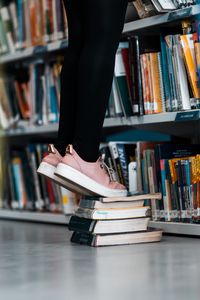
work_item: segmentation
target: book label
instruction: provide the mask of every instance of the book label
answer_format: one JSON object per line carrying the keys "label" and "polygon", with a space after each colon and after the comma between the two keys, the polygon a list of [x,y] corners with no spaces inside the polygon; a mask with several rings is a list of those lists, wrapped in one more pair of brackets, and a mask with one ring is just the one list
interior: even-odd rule
{"label": "book label", "polygon": [[47,51],[47,46],[40,45],[35,47],[34,46],[33,53],[34,54],[39,54],[43,53]]}
{"label": "book label", "polygon": [[169,13],[168,20],[169,21],[170,21],[174,20],[178,18],[182,18],[189,17],[192,13],[192,7],[190,7],[183,9],[174,11]]}
{"label": "book label", "polygon": [[200,116],[200,111],[198,110],[194,111],[182,112],[180,112],[176,114],[175,122],[176,120],[176,122],[183,121],[192,121],[199,120]]}

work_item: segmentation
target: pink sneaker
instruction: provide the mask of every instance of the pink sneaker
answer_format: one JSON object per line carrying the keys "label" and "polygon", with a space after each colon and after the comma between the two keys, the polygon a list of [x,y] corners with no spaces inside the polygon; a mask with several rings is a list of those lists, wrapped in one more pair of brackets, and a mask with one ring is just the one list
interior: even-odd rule
{"label": "pink sneaker", "polygon": [[55,176],[56,175],[63,179],[68,181],[78,188],[82,187],[88,191],[88,196],[90,192],[96,195],[100,195],[104,197],[115,197],[119,196],[119,197],[127,195],[127,189],[121,184],[113,180],[113,170],[108,167],[104,162],[103,157],[99,157],[99,159],[95,162],[87,162],[82,159],[73,148],[72,144],[67,146],[66,153],[61,162],[59,162],[55,172]]}
{"label": "pink sneaker", "polygon": [[38,173],[49,178],[55,182],[56,183],[73,192],[77,192],[83,194],[83,190],[78,188],[74,188],[74,185],[67,181],[55,175],[54,173],[59,162],[60,163],[62,161],[62,157],[53,144],[49,144],[48,148],[48,152],[49,154],[44,157],[37,170]]}

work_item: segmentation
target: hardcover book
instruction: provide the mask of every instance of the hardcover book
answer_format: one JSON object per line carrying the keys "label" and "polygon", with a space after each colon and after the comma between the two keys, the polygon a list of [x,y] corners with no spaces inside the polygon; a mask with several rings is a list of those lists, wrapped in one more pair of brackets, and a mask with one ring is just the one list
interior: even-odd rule
{"label": "hardcover book", "polygon": [[100,220],[115,219],[136,218],[142,217],[146,217],[150,216],[150,209],[147,205],[146,207],[122,208],[116,209],[87,209],[79,207],[75,210],[75,215],[79,217],[83,217],[83,218]]}
{"label": "hardcover book", "polygon": [[148,230],[143,232],[126,233],[122,234],[110,234],[100,235],[98,234],[96,235],[89,233],[75,231],[72,236],[71,238],[71,242],[87,245],[95,247],[102,246],[120,245],[131,244],[146,243],[155,242],[159,242],[161,239],[162,235],[162,231],[163,230],[159,229],[148,228]]}
{"label": "hardcover book", "polygon": [[99,234],[118,233],[122,233],[139,231],[143,231],[147,230],[147,226],[150,219],[148,218],[135,218],[131,219],[111,220],[94,220],[72,216],[69,222],[68,229],[72,231],[85,232],[90,232],[94,234]]}

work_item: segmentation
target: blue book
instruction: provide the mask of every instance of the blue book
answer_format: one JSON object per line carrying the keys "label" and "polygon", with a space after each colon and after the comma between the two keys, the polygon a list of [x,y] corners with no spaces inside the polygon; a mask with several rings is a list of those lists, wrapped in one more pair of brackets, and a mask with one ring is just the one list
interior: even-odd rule
{"label": "blue book", "polygon": [[166,111],[170,111],[172,110],[171,101],[172,97],[171,93],[170,82],[168,66],[167,59],[167,52],[165,40],[163,35],[160,35],[161,51],[161,64],[162,72],[163,76],[164,88],[165,101]]}
{"label": "blue book", "polygon": [[178,109],[177,91],[176,86],[174,70],[173,55],[173,35],[168,35],[164,37],[165,41],[166,48],[167,60],[169,75],[170,88],[171,100],[171,105],[172,111],[177,111]]}
{"label": "blue book", "polygon": [[17,0],[17,11],[18,21],[18,25],[17,40],[20,46],[20,48],[23,48],[23,43],[25,39],[25,30],[24,21],[24,17],[23,12],[24,14],[23,4],[23,0]]}

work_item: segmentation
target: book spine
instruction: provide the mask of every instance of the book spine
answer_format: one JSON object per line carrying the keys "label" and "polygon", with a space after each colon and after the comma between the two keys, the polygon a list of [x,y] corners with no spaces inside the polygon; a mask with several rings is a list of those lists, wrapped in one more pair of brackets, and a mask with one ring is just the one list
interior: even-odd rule
{"label": "book spine", "polygon": [[120,96],[117,84],[117,80],[115,75],[114,74],[112,85],[113,100],[114,108],[114,116],[117,117],[121,117],[125,115],[124,109],[120,99]]}
{"label": "book spine", "polygon": [[150,65],[152,80],[153,98],[153,105],[152,109],[153,113],[159,113],[163,112],[162,107],[162,100],[161,87],[161,83],[160,74],[158,57],[159,53],[155,53],[150,53]]}
{"label": "book spine", "polygon": [[1,54],[5,54],[5,53],[9,52],[9,47],[7,42],[6,33],[4,29],[3,22],[1,17],[1,13],[0,16],[0,52]]}
{"label": "book spine", "polygon": [[189,34],[185,35],[180,35],[181,44],[182,46],[184,59],[187,70],[188,75],[190,83],[194,98],[200,99],[200,90],[197,85],[198,80],[197,73],[197,69],[195,63],[194,43],[192,34]]}
{"label": "book spine", "polygon": [[140,107],[139,106],[139,102],[138,85],[139,83],[137,79],[138,75],[137,65],[136,48],[136,41],[134,37],[129,39],[129,56],[130,74],[131,85],[132,101],[132,105],[133,115],[138,115]]}
{"label": "book spine", "polygon": [[178,196],[180,205],[181,219],[183,221],[187,220],[186,219],[186,208],[184,196],[183,183],[182,173],[181,166],[181,161],[178,160],[175,164],[177,175],[178,191]]}
{"label": "book spine", "polygon": [[128,161],[125,150],[124,144],[118,143],[116,144],[119,157],[120,164],[123,176],[123,180],[124,184],[128,187],[129,186],[128,169]]}
{"label": "book spine", "polygon": [[75,217],[77,216],[72,216],[69,223],[68,228],[70,231],[87,232],[93,232],[96,225],[97,221],[83,218]]}
{"label": "book spine", "polygon": [[24,9],[23,11],[23,0],[17,0],[17,9],[18,25],[18,36],[19,48],[22,49],[24,48],[24,41],[25,39],[24,34],[23,13]]}
{"label": "book spine", "polygon": [[63,39],[64,37],[64,23],[63,8],[61,2],[63,0],[56,0],[56,5],[57,21],[57,39]]}
{"label": "book spine", "polygon": [[129,100],[129,95],[127,81],[127,76],[125,70],[125,68],[122,56],[122,49],[119,47],[116,53],[115,60],[114,76],[116,77],[116,81],[120,97],[123,108],[124,108],[125,116],[131,116],[133,113],[130,98]]}
{"label": "book spine", "polygon": [[6,35],[7,43],[9,47],[10,52],[13,53],[15,52],[15,43],[13,35],[13,29],[12,22],[10,17],[10,13],[9,12],[8,7],[4,6],[5,7],[1,7],[0,10],[1,17],[4,31]]}
{"label": "book spine", "polygon": [[146,58],[146,54],[141,54],[140,57],[141,75],[142,79],[143,97],[144,112],[145,114],[149,114],[150,112],[150,93],[148,77],[148,71]]}
{"label": "book spine", "polygon": [[95,236],[92,235],[92,234],[84,232],[79,232],[75,231],[75,233],[74,231],[71,238],[71,242],[85,245],[94,246],[95,246]]}
{"label": "book spine", "polygon": [[124,184],[124,180],[121,167],[119,158],[119,154],[118,152],[116,143],[112,142],[108,144],[110,145],[109,146],[111,154],[115,167],[115,169],[118,175],[119,179],[119,181],[123,184]]}
{"label": "book spine", "polygon": [[169,187],[167,178],[166,169],[166,161],[165,159],[161,159],[160,162],[161,177],[162,189],[163,199],[164,213],[164,217],[165,221],[169,221],[171,220],[170,213],[170,200]]}

